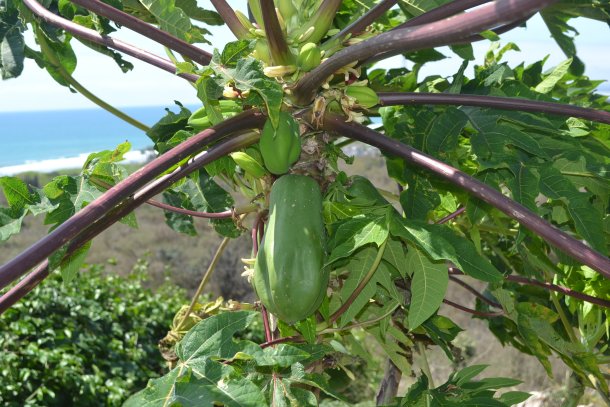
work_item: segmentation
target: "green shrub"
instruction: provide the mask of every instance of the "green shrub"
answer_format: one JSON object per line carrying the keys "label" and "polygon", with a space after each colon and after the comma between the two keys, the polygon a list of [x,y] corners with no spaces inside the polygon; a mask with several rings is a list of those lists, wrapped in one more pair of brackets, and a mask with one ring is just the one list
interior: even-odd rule
{"label": "green shrub", "polygon": [[71,406],[120,405],[129,395],[145,386],[149,378],[162,375],[164,364],[157,347],[157,341],[166,334],[174,313],[185,300],[182,292],[165,285],[154,292],[143,287],[145,263],[140,263],[128,278],[103,275],[103,267],[95,266],[69,284],[63,284],[58,275],[51,276],[30,294],[0,317],[0,405],[7,406],[39,405],[50,406]]}

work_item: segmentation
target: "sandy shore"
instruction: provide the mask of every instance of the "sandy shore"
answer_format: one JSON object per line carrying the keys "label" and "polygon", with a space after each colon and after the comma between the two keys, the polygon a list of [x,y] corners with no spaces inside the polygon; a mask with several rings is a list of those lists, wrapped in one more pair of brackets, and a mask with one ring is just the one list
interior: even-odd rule
{"label": "sandy shore", "polygon": [[[29,162],[19,165],[0,167],[0,176],[4,176],[13,175],[26,172],[37,172],[46,173],[66,169],[76,169],[81,167],[88,157],[89,153],[84,153],[74,157],[61,158]],[[134,151],[131,151],[125,154],[125,159],[122,163],[128,164],[146,162],[150,157],[152,151],[146,150],[138,150]]]}

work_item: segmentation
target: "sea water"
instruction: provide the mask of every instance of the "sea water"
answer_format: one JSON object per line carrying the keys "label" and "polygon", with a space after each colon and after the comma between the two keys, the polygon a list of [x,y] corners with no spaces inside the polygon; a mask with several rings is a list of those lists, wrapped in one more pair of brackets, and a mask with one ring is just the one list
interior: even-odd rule
{"label": "sea water", "polygon": [[[143,161],[147,155],[141,152],[152,147],[153,143],[142,130],[136,128],[102,109],[83,109],[79,110],[68,110],[21,112],[0,112],[0,175],[10,175],[25,171],[37,171],[46,172],[68,168],[77,168],[83,163],[89,153],[113,149],[119,144],[129,140],[132,146],[132,153],[127,154],[131,161]],[[134,107],[121,109],[126,113],[148,126],[152,126],[167,113],[164,107]],[[169,108],[176,113],[179,109],[178,105]]]}

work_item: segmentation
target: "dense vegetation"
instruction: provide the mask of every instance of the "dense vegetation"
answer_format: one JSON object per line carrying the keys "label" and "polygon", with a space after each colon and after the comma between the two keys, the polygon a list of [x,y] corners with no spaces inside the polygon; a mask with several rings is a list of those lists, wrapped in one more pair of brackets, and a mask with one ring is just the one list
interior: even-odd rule
{"label": "dense vegetation", "polygon": [[159,354],[157,341],[166,334],[176,309],[184,300],[184,293],[169,284],[154,292],[143,286],[147,268],[145,263],[140,263],[127,278],[104,276],[102,266],[89,266],[81,279],[64,284],[58,275],[50,277],[45,284],[34,289],[32,294],[0,316],[0,381],[0,403],[5,406],[43,405],[48,406],[118,406],[132,393],[145,385],[148,378],[161,375],[166,364]]}
{"label": "dense vegetation", "polygon": [[[485,365],[456,366],[460,358],[455,342],[461,327],[436,312],[443,303],[488,321],[488,328],[499,341],[533,357],[552,375],[551,356],[557,355],[573,373],[562,405],[575,406],[588,386],[610,406],[610,393],[602,365],[609,361],[607,311],[610,306],[610,237],[610,107],[605,96],[594,93],[599,82],[588,78],[574,46],[568,21],[578,16],[610,22],[610,3],[605,0],[459,0],[451,1],[249,0],[250,18],[230,8],[224,0],[212,0],[216,12],[200,8],[191,0],[114,1],[111,6],[95,0],[6,2],[2,12],[3,77],[19,76],[24,56],[35,59],[56,81],[97,100],[71,76],[77,61],[69,42],[75,37],[114,59],[124,71],[131,67],[115,49],[192,81],[203,106],[193,113],[180,104],[150,129],[108,106],[104,107],[146,131],[160,156],[130,176],[119,163],[129,144],[91,155],[78,176],[59,175],[39,190],[15,178],[0,178],[8,206],[0,212],[0,238],[18,233],[25,216],[43,214],[51,232],[0,268],[0,288],[34,269],[0,298],[0,310],[6,310],[57,268],[67,282],[73,281],[94,237],[117,221],[137,227],[133,209],[145,203],[165,209],[167,224],[179,233],[195,234],[193,217],[205,217],[223,238],[189,305],[179,310],[162,347],[172,370],[129,399],[125,405],[317,405],[331,399],[354,402],[352,390],[341,387],[340,371],[351,379],[369,370],[368,378],[380,377],[374,391],[364,391],[371,404],[391,406],[510,406],[527,399],[528,394],[511,390],[520,380],[480,377]],[[260,291],[260,304],[200,300],[200,295],[229,241],[249,231],[252,252],[243,275]],[[554,68],[545,67],[545,59],[530,65],[509,66],[502,58],[517,45],[500,45],[498,34],[522,25],[538,11],[568,59]],[[362,174],[349,176],[338,167],[353,160],[341,149],[355,140],[377,147],[385,154],[387,174],[398,186],[398,192],[382,190]],[[132,29],[168,47],[169,61],[108,37],[115,23]],[[419,76],[421,65],[446,57],[433,48],[445,45],[464,62],[453,77]],[[192,44],[210,41],[199,23],[218,24],[225,22],[238,39],[212,54]],[[457,367],[440,385],[433,380],[427,354],[435,346]],[[321,207],[312,188],[275,196],[273,187],[295,177],[286,173],[308,176],[322,191]],[[414,63],[413,69],[372,69],[372,62],[400,54]],[[450,284],[476,297],[476,310],[447,299]],[[491,40],[490,51],[476,62],[470,42]],[[21,33],[27,26],[34,31],[40,51],[24,45]],[[413,373],[418,377],[409,390],[398,392],[401,379]],[[247,332],[252,323],[264,326],[264,340]],[[365,126],[380,117],[381,126]],[[162,192],[164,203],[152,200]],[[478,281],[477,289],[464,276]],[[474,63],[473,76],[465,70]]]}

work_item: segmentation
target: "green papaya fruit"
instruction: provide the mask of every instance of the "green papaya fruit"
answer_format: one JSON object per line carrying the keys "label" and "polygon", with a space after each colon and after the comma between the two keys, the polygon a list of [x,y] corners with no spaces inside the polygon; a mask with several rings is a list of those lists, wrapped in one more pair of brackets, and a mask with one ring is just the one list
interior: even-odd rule
{"label": "green papaya fruit", "polygon": [[316,43],[305,43],[301,48],[298,55],[297,60],[297,66],[302,70],[306,72],[311,70],[315,68],[320,65],[321,61],[321,52]]}
{"label": "green papaya fruit", "polygon": [[322,196],[317,182],[308,176],[288,174],[281,177],[273,184],[270,196],[269,218],[262,243],[255,260],[253,285],[257,295],[267,310],[285,322],[292,324],[306,318],[315,312],[320,305],[326,294],[329,277],[328,270],[323,268],[325,255],[325,233],[322,215]]}
{"label": "green papaya fruit", "polygon": [[281,175],[286,173],[292,164],[298,160],[301,152],[301,142],[298,122],[288,113],[280,111],[278,128],[274,128],[269,118],[264,125],[259,144],[264,163],[267,169],[272,173],[277,175]]}

